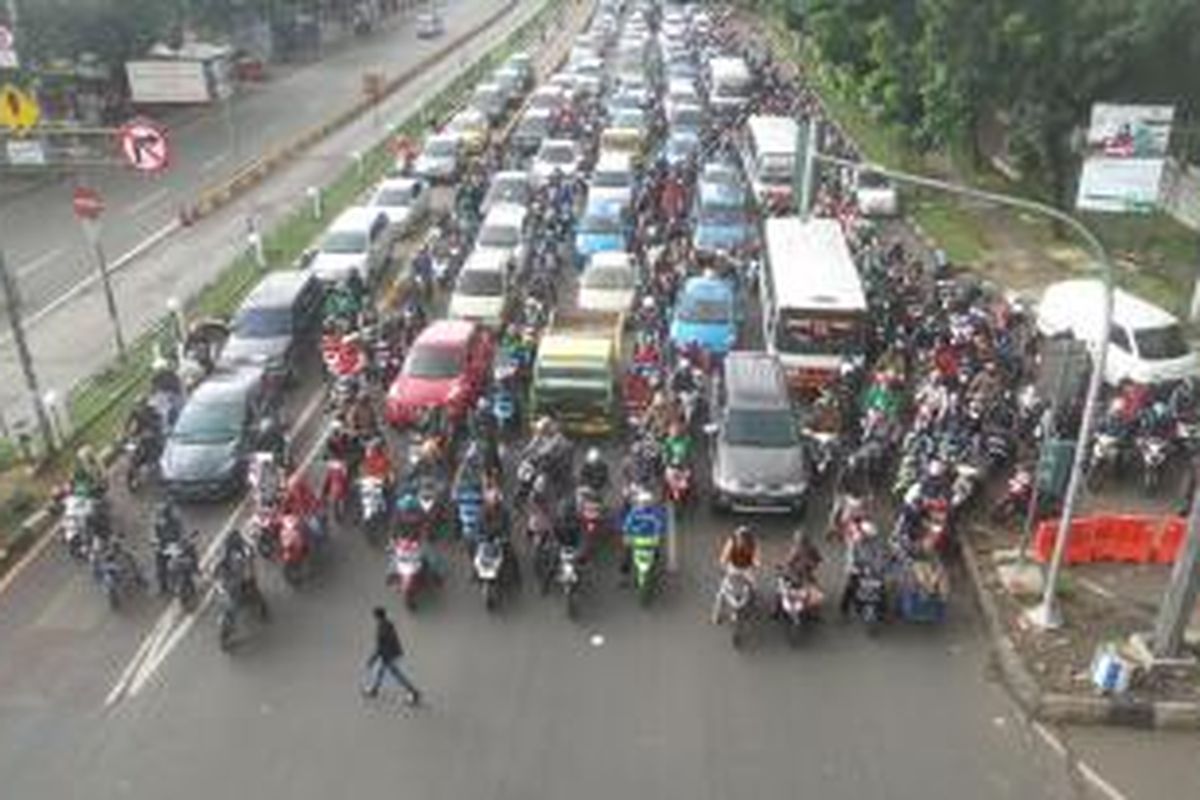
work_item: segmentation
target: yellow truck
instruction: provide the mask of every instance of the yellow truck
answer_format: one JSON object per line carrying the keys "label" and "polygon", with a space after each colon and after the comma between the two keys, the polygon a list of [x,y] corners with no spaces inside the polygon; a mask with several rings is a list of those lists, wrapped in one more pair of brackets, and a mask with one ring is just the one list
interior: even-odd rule
{"label": "yellow truck", "polygon": [[540,343],[534,367],[531,401],[531,412],[535,418],[545,415],[555,419],[569,433],[602,436],[614,431],[618,420],[619,399],[617,390],[623,322],[621,313],[592,311],[557,311]]}

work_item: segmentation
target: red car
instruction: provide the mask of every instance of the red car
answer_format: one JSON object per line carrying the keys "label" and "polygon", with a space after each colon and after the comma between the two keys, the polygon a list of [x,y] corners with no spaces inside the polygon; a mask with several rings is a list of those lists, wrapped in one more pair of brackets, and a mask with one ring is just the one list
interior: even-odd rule
{"label": "red car", "polygon": [[392,426],[402,427],[414,423],[426,409],[435,406],[445,406],[452,421],[460,421],[485,389],[493,355],[494,343],[486,330],[476,323],[463,320],[439,320],[428,326],[417,338],[406,357],[401,371],[389,388],[386,406],[386,418]]}

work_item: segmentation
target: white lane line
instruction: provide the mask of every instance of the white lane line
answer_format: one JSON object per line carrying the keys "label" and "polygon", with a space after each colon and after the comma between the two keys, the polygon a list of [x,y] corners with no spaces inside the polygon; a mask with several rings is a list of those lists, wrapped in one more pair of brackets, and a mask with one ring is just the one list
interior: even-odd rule
{"label": "white lane line", "polygon": [[168,188],[162,187],[147,195],[135,203],[128,206],[124,209],[124,213],[132,215],[137,215],[160,203],[169,196]]}
{"label": "white lane line", "polygon": [[[106,707],[137,694],[186,635],[199,617],[211,603],[215,590],[210,586],[193,614],[184,614],[177,603],[173,603],[163,612],[153,630],[147,636],[110,691],[105,702]],[[222,544],[232,530],[246,517],[250,505],[248,494],[238,504],[228,517],[218,533],[209,544],[201,558],[201,571],[208,574],[217,558]],[[301,432],[321,408],[324,398],[319,388],[314,397],[302,411],[293,429]],[[307,470],[324,442],[323,431],[316,437],[298,465],[301,470]]]}
{"label": "white lane line", "polygon": [[34,272],[60,255],[64,253],[64,247],[57,247],[18,267],[16,271],[17,278],[23,278]]}
{"label": "white lane line", "polygon": [[1067,748],[1059,738],[1044,725],[1040,722],[1034,722],[1032,725],[1033,730],[1043,741],[1048,746],[1061,758],[1067,758],[1068,754]]}
{"label": "white lane line", "polygon": [[1126,796],[1107,781],[1094,770],[1090,765],[1080,760],[1077,765],[1080,774],[1100,792],[1112,800],[1126,800]]}

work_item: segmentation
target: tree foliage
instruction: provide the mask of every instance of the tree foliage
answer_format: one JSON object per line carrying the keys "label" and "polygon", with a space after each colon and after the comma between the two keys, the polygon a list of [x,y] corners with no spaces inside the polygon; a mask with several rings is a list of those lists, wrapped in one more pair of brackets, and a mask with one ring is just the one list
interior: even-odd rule
{"label": "tree foliage", "polygon": [[1187,108],[1200,100],[1200,6],[1196,0],[810,0],[805,25],[823,60],[850,77],[862,100],[880,119],[902,123],[917,146],[929,148],[972,143],[981,121],[993,112],[1003,112],[1010,121],[1013,150],[1026,172],[1043,177],[1058,199],[1066,198],[1071,132],[1086,121],[1089,105],[1098,100],[1175,103]]}

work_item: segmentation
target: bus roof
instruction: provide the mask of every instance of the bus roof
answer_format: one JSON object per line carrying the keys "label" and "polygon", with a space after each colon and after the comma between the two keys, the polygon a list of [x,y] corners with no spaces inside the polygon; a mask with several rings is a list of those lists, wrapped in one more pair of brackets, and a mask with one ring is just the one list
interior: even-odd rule
{"label": "bus roof", "polygon": [[766,220],[765,235],[768,264],[776,308],[839,311],[866,311],[867,303],[860,276],[845,239],[840,223],[833,219],[816,218],[805,221],[798,217],[773,217]]}
{"label": "bus roof", "polygon": [[770,153],[795,154],[797,144],[798,128],[795,120],[787,117],[754,115],[749,118],[747,125],[756,152],[764,154]]}

